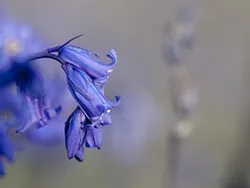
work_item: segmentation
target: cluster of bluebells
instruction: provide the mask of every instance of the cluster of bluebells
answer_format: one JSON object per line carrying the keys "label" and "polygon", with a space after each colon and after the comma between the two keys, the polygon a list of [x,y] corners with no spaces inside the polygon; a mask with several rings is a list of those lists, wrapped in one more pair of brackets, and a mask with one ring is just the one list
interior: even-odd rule
{"label": "cluster of bluebells", "polygon": [[[110,111],[113,107],[117,106],[120,100],[120,97],[116,96],[116,101],[112,102],[107,99],[104,94],[104,86],[108,79],[110,73],[113,70],[117,60],[116,53],[112,48],[107,55],[112,61],[110,64],[105,64],[98,60],[91,59],[91,51],[75,46],[65,46],[60,50],[58,56],[68,63],[63,64],[63,68],[66,73],[69,90],[74,98],[79,104],[66,121],[65,134],[66,138],[65,141],[68,157],[70,159],[74,157],[79,161],[83,161],[84,146],[92,148],[93,147],[100,149],[102,141],[101,132],[101,128],[106,125],[110,125],[112,122]],[[98,58],[99,55],[93,54]]]}
{"label": "cluster of bluebells", "polygon": [[1,95],[0,104],[0,111],[4,113],[9,112],[12,114],[2,118],[0,129],[0,176],[5,174],[4,164],[4,160],[14,161],[14,148],[9,135],[9,130],[16,128],[16,134],[20,134],[32,136],[32,130],[38,130],[33,133],[39,136],[39,131],[60,114],[62,108],[68,108],[60,105],[53,106],[52,98],[47,94],[43,78],[39,69],[35,66],[34,61],[48,59],[52,59],[60,63],[61,67],[66,75],[68,88],[77,105],[75,109],[61,126],[65,126],[65,143],[68,159],[76,158],[79,162],[84,160],[84,147],[95,148],[100,149],[102,141],[101,128],[112,123],[110,112],[112,108],[118,105],[120,97],[116,96],[114,102],[108,100],[104,94],[104,87],[108,80],[110,74],[113,70],[117,61],[116,51],[112,48],[106,56],[112,61],[109,65],[102,62],[97,54],[89,50],[68,44],[73,40],[81,36],[75,37],[64,44],[51,48],[45,49],[41,41],[35,36],[33,31],[29,26],[16,24],[4,18],[0,22],[0,91]]}

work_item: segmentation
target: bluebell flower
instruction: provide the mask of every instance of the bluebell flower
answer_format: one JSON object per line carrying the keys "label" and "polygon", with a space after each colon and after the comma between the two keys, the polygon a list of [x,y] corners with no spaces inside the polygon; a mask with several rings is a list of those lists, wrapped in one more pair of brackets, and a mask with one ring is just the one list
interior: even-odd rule
{"label": "bluebell flower", "polygon": [[[67,86],[65,86],[65,84],[62,80],[58,80],[58,76],[53,76],[53,78],[50,78],[50,76],[47,76],[47,80],[45,81],[49,82],[45,84],[45,91],[47,95],[51,100],[51,105],[55,105],[63,103],[63,105],[67,107],[68,108],[63,108],[61,114],[49,121],[47,125],[38,129],[37,127],[33,126],[25,132],[25,135],[28,141],[36,145],[49,146],[55,146],[60,144],[65,141],[63,140],[65,139],[64,132],[64,126],[63,126],[65,121],[64,117],[71,109],[71,108],[75,106],[75,102],[68,91]],[[57,94],[60,93],[60,95]]]}
{"label": "bluebell flower", "polygon": [[114,49],[111,49],[107,55],[107,57],[111,59],[111,63],[110,64],[106,64],[102,62],[97,54],[91,51],[77,46],[67,45],[66,46],[65,46],[59,51],[58,56],[68,63],[75,66],[79,68],[88,74],[94,82],[96,86],[100,88],[101,89],[108,79],[110,74],[113,70],[117,62],[117,57],[116,53]]}
{"label": "bluebell flower", "polygon": [[0,88],[6,87],[15,82],[18,90],[18,94],[23,98],[23,104],[24,110],[23,116],[27,117],[27,123],[20,126],[22,127],[16,131],[23,132],[28,129],[31,125],[36,124],[45,125],[47,122],[49,120],[55,116],[60,112],[61,106],[54,109],[47,105],[46,104],[46,96],[44,92],[44,88],[41,76],[39,75],[39,71],[35,69],[33,65],[29,62],[25,61],[20,61],[18,60],[29,56],[41,50],[43,46],[41,42],[36,36],[33,30],[27,25],[15,23],[6,19],[0,20],[0,77]]}
{"label": "bluebell flower", "polygon": [[64,65],[64,69],[67,75],[68,86],[70,91],[72,95],[79,105],[81,109],[82,109],[86,116],[92,123],[97,124],[107,124],[105,123],[111,124],[111,118],[109,113],[111,109],[119,104],[120,98],[119,96],[116,96],[116,101],[114,102],[109,101],[103,94],[93,83],[90,77],[83,71],[68,64]]}
{"label": "bluebell flower", "polygon": [[0,128],[0,176],[4,176],[5,175],[5,171],[4,164],[3,160],[6,159],[9,161],[13,161],[14,159],[14,154],[13,147],[9,138],[6,131],[2,128]]}
{"label": "bluebell flower", "polygon": [[[17,132],[23,132],[25,131],[33,125],[39,128],[42,127],[48,123],[48,121],[52,119],[58,115],[61,111],[61,107],[60,105],[53,109],[50,105],[50,100],[43,91],[41,89],[41,93],[37,93],[35,88],[31,86],[26,88],[22,90],[22,89],[19,90],[19,94],[23,97],[24,115],[28,116],[27,122],[21,126],[22,127],[17,130]],[[37,83],[33,85],[37,86]]]}
{"label": "bluebell flower", "polygon": [[[83,161],[84,157],[84,146],[87,147],[100,149],[102,140],[101,131],[101,127],[112,123],[110,112],[112,108],[118,105],[120,101],[120,97],[116,95],[116,101],[112,102],[110,101],[104,96],[103,87],[107,80],[109,74],[113,69],[117,59],[115,51],[111,49],[107,56],[111,58],[113,62],[111,64],[102,66],[100,61],[92,61],[97,64],[88,68],[89,62],[81,65],[81,61],[77,59],[67,60],[67,58],[62,56],[62,49],[66,48],[69,42],[80,36],[77,36],[62,45],[51,48],[45,50],[31,55],[25,58],[21,59],[19,63],[26,62],[30,62],[38,59],[49,58],[58,61],[65,72],[67,77],[68,88],[78,105],[77,107],[68,118],[65,124],[65,142],[67,153],[69,159],[75,158],[79,161]],[[26,98],[28,104],[36,104],[40,101],[32,100],[33,98],[28,94]],[[34,113],[35,118],[37,115],[37,108],[33,109],[35,105],[30,105],[30,111]],[[30,126],[24,126],[21,131],[26,130]],[[59,52],[57,55],[53,54]]]}
{"label": "bluebell flower", "polygon": [[164,113],[164,109],[162,105],[156,102],[156,101],[149,91],[140,89],[133,87],[121,86],[124,88],[121,88],[123,95],[123,103],[112,113],[114,121],[119,123],[107,130],[109,132],[106,132],[108,138],[107,142],[109,146],[107,149],[109,150],[108,154],[117,161],[126,165],[134,165],[139,163],[143,161],[143,157],[146,155],[147,147],[151,142],[154,142],[161,137],[165,133],[164,129],[166,126],[166,116]]}
{"label": "bluebell flower", "polygon": [[81,152],[82,144],[84,142],[84,138],[86,133],[85,129],[84,124],[86,124],[86,119],[84,114],[80,108],[79,105],[72,113],[67,120],[65,124],[65,144],[67,152],[68,159],[71,159],[77,155],[77,156],[83,152]]}
{"label": "bluebell flower", "polygon": [[67,120],[65,124],[65,142],[67,153],[68,159],[72,159],[73,157],[79,161],[83,161],[84,159],[84,145],[88,148],[95,148],[100,149],[102,143],[101,126],[95,125],[97,126],[90,126],[90,122],[86,119],[85,115],[79,106],[77,106],[75,110],[72,113]]}

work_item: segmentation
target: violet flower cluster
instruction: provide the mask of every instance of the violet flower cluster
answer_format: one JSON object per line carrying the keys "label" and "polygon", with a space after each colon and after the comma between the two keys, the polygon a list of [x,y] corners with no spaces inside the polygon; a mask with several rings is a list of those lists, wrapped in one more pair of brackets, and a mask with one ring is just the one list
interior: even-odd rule
{"label": "violet flower cluster", "polygon": [[[10,162],[14,160],[14,146],[8,133],[12,128],[16,128],[16,134],[30,135],[29,137],[39,137],[39,129],[48,126],[49,122],[58,116],[63,108],[68,106],[54,105],[52,99],[46,91],[44,81],[40,71],[33,62],[37,60],[52,59],[58,62],[66,75],[68,88],[77,105],[75,109],[61,126],[65,126],[65,144],[67,152],[67,157],[70,159],[74,158],[82,162],[84,158],[84,148],[95,148],[100,149],[102,141],[101,128],[112,123],[112,119],[110,113],[111,109],[118,105],[120,101],[120,97],[116,96],[114,101],[108,100],[104,93],[104,87],[108,80],[111,72],[113,71],[117,62],[117,56],[115,50],[111,49],[106,56],[111,60],[110,64],[103,63],[97,54],[89,50],[76,46],[70,45],[69,43],[80,36],[75,37],[64,44],[52,48],[44,49],[44,45],[36,37],[30,27],[23,25],[19,25],[5,19],[0,21],[0,91],[1,95],[0,104],[0,110],[2,113],[0,129],[0,176],[5,174],[4,161],[6,160]],[[57,93],[57,90],[51,88],[52,92]],[[32,130],[36,130],[32,136]],[[46,134],[43,131],[42,135],[46,136]],[[3,115],[7,112],[7,116]]]}

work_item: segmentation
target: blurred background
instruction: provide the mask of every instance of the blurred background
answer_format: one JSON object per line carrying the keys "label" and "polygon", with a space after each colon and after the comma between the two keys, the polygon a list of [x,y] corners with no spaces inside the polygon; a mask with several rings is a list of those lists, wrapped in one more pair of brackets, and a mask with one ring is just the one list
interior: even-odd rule
{"label": "blurred background", "polygon": [[[189,136],[182,141],[178,148],[178,164],[176,168],[176,188],[185,188],[250,187],[248,183],[250,158],[249,159],[250,123],[250,87],[248,83],[250,79],[250,41],[249,37],[250,27],[248,19],[250,15],[250,2],[246,0],[135,0],[107,0],[103,1],[93,0],[52,1],[48,0],[3,0],[2,4],[6,15],[12,19],[30,24],[41,38],[46,41],[48,46],[60,44],[75,35],[84,34],[84,36],[73,43],[97,52],[104,57],[110,48],[114,48],[118,56],[118,62],[115,70],[112,74],[106,88],[107,94],[110,98],[115,95],[122,95],[122,104],[112,111],[113,119],[113,125],[103,128],[103,145],[100,151],[93,149],[86,149],[85,161],[81,163],[67,160],[63,139],[58,147],[45,147],[32,145],[17,154],[15,163],[7,167],[7,176],[0,181],[0,188],[50,188],[54,187],[123,188],[167,188],[171,188],[169,170],[171,165],[168,134],[174,120],[174,113],[171,106],[169,76],[171,71],[162,54],[162,48],[164,41],[164,27],[168,21],[174,22],[181,6],[189,7],[195,11],[197,22],[197,32],[193,49],[185,54],[183,61],[192,73],[199,89],[199,101],[196,111],[192,117],[192,121],[195,126]],[[43,74],[58,77],[66,84],[64,76],[59,66],[55,63],[43,66]],[[68,99],[63,102],[62,124],[75,106],[73,99]]]}

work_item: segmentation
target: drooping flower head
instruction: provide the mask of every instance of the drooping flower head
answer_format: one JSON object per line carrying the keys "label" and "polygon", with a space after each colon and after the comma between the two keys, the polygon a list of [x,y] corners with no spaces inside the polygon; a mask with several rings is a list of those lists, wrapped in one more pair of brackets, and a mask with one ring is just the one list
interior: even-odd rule
{"label": "drooping flower head", "polygon": [[[84,158],[84,146],[92,148],[93,147],[100,149],[102,140],[101,133],[101,129],[104,125],[108,125],[112,123],[110,112],[111,109],[119,104],[120,100],[120,97],[116,96],[116,101],[114,102],[109,101],[104,95],[103,88],[105,82],[102,83],[102,87],[96,83],[97,78],[95,79],[94,75],[95,69],[98,73],[98,69],[95,65],[93,68],[93,72],[85,70],[85,66],[81,67],[77,65],[80,62],[75,63],[74,60],[69,61],[59,56],[60,51],[65,47],[67,47],[68,43],[80,36],[77,36],[62,45],[58,46],[33,54],[26,58],[22,59],[22,62],[31,62],[38,59],[49,58],[58,61],[66,74],[67,81],[70,92],[73,97],[78,104],[77,108],[74,110],[67,120],[65,124],[65,142],[67,153],[69,159],[75,158],[79,161],[82,161]],[[110,53],[113,58],[116,62],[116,54],[114,50],[111,50]],[[109,69],[108,68],[106,72],[107,74]],[[92,69],[91,65],[89,69]]]}

